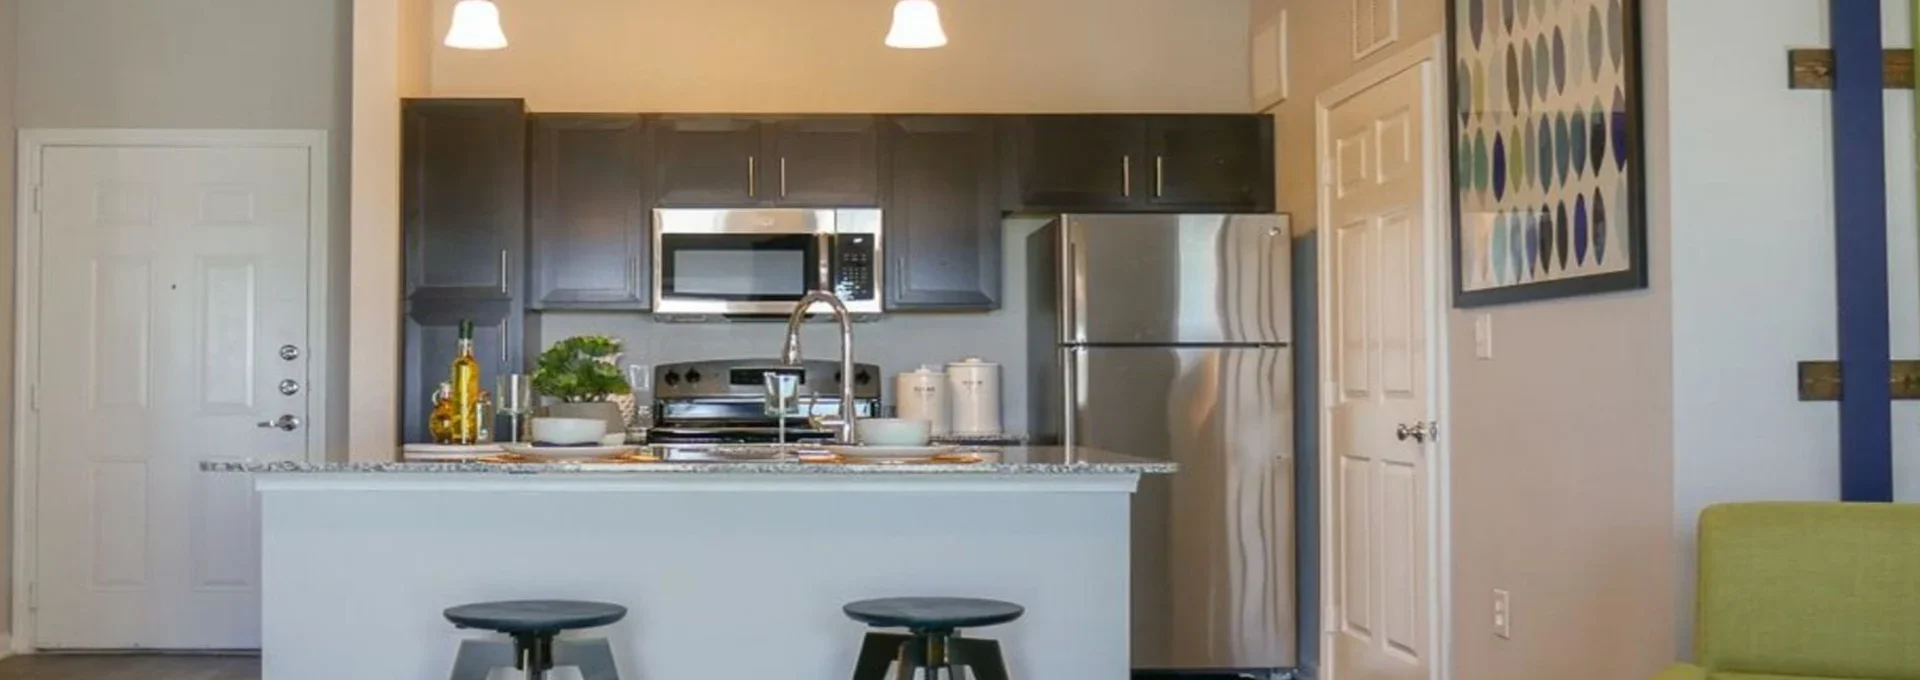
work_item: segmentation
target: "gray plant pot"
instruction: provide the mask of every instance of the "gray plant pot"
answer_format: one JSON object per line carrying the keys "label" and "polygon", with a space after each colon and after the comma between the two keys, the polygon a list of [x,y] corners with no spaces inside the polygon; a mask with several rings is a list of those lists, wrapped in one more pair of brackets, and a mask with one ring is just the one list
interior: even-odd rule
{"label": "gray plant pot", "polygon": [[565,418],[600,419],[607,421],[607,433],[624,433],[626,429],[625,419],[618,404],[611,402],[562,403],[549,404],[546,408],[546,415],[550,417]]}

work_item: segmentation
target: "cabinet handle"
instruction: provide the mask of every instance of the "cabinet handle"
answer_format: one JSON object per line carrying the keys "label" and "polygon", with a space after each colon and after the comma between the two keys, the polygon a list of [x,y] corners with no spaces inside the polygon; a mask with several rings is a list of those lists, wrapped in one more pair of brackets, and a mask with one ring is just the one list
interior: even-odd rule
{"label": "cabinet handle", "polygon": [[1131,156],[1123,156],[1123,196],[1127,198],[1131,198]]}
{"label": "cabinet handle", "polygon": [[780,195],[784,199],[788,194],[787,169],[787,159],[783,155],[779,160],[779,173]]}
{"label": "cabinet handle", "polygon": [[508,325],[508,321],[504,319],[499,323],[501,342],[500,347],[501,367],[503,371],[512,372],[509,363],[509,342],[507,333]]}
{"label": "cabinet handle", "polygon": [[1164,190],[1164,156],[1160,155],[1155,157],[1155,198],[1159,198],[1163,196]]}
{"label": "cabinet handle", "polygon": [[749,194],[750,197],[757,197],[757,177],[756,158],[753,154],[748,156]]}
{"label": "cabinet handle", "polygon": [[510,291],[509,276],[509,252],[506,248],[500,251],[500,292],[504,295],[511,295]]}

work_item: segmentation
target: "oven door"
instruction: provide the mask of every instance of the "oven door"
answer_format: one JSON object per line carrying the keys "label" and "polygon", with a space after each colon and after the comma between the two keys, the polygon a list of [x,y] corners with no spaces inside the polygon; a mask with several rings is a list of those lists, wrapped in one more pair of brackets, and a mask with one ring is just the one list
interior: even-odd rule
{"label": "oven door", "polygon": [[659,314],[705,315],[787,315],[801,297],[819,287],[823,254],[821,237],[811,233],[660,233],[657,245],[654,311]]}

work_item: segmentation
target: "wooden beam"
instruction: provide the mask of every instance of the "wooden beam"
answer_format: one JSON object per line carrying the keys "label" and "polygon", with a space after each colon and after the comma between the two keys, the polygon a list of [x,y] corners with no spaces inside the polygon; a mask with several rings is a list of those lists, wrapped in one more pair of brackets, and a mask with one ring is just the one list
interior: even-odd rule
{"label": "wooden beam", "polygon": [[[1789,49],[1789,85],[1791,89],[1811,89],[1832,90],[1834,81],[1835,61],[1832,49]],[[1885,89],[1913,89],[1915,85],[1915,52],[1910,49],[1887,49],[1883,55]]]}

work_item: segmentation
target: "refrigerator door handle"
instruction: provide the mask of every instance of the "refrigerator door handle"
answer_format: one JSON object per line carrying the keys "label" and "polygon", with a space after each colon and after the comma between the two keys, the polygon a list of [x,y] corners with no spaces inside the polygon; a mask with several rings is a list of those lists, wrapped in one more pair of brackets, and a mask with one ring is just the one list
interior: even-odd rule
{"label": "refrigerator door handle", "polygon": [[1078,432],[1087,400],[1085,391],[1088,380],[1088,366],[1085,347],[1069,347],[1064,349],[1064,363],[1062,372],[1065,384],[1062,393],[1062,445],[1070,451],[1079,443]]}
{"label": "refrigerator door handle", "polygon": [[1085,297],[1085,279],[1083,274],[1087,265],[1084,240],[1084,226],[1067,217],[1062,226],[1063,247],[1068,265],[1060,268],[1061,313],[1059,317],[1060,325],[1060,337],[1064,343],[1086,342],[1083,312]]}

